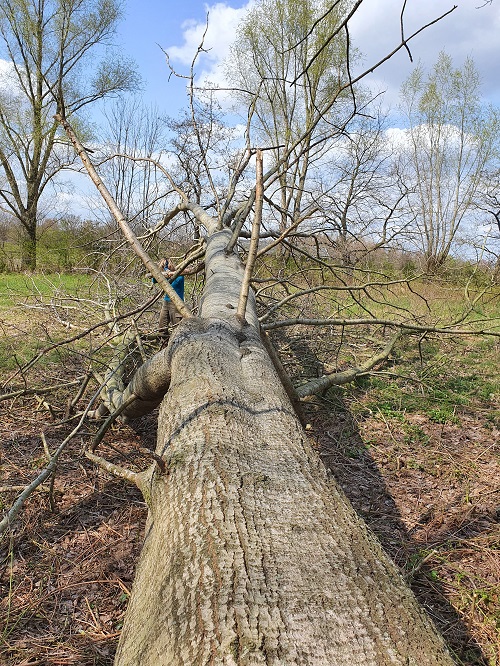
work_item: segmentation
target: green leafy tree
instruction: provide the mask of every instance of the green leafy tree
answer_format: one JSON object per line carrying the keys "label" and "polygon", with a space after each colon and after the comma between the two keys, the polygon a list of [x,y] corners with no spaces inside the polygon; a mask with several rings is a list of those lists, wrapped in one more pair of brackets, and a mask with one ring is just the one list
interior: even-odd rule
{"label": "green leafy tree", "polygon": [[410,199],[415,228],[414,240],[424,256],[426,270],[432,272],[438,270],[448,257],[460,227],[468,215],[476,209],[482,174],[498,155],[499,114],[495,108],[483,106],[480,95],[481,87],[480,77],[472,59],[468,58],[461,69],[455,69],[451,58],[443,51],[427,77],[422,66],[417,67],[401,88],[402,107],[408,122],[408,142],[406,168],[406,179],[408,186],[414,193]]}
{"label": "green leafy tree", "polygon": [[74,159],[73,153],[58,144],[58,124],[53,117],[57,111],[69,116],[110,94],[130,89],[138,83],[132,66],[113,53],[104,53],[102,59],[95,58],[101,47],[109,44],[120,16],[120,4],[114,0],[4,0],[0,6],[0,55],[7,63],[0,87],[0,164],[5,176],[5,183],[0,190],[0,196],[5,205],[19,222],[23,231],[22,251],[24,268],[32,269],[36,268],[37,232],[37,215],[42,195],[55,176]]}

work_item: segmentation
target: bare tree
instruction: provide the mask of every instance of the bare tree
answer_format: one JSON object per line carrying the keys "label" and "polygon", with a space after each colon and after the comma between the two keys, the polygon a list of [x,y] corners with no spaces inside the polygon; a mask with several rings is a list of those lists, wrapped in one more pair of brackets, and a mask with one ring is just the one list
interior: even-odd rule
{"label": "bare tree", "polygon": [[320,207],[322,224],[315,227],[326,239],[325,246],[331,247],[330,255],[339,257],[345,266],[354,266],[375,251],[394,245],[408,224],[406,205],[408,191],[398,172],[398,156],[385,132],[384,119],[379,110],[369,105],[350,124],[348,133],[326,157],[316,197]]}
{"label": "bare tree", "polygon": [[349,43],[341,32],[335,37],[307,73],[299,79],[311,56],[325,40],[325,34],[336,30],[345,18],[348,3],[337,2],[319,28],[312,33],[313,27],[328,5],[321,2],[298,2],[294,0],[280,0],[280,2],[261,2],[255,5],[241,23],[227,68],[229,79],[237,89],[239,98],[249,110],[249,142],[268,148],[276,166],[273,185],[267,186],[266,201],[270,209],[270,222],[276,217],[279,235],[291,228],[296,231],[298,224],[316,212],[317,205],[310,193],[310,178],[322,156],[338,138],[354,112],[354,102],[350,88],[346,86]]}
{"label": "bare tree", "polygon": [[165,154],[166,132],[165,122],[158,108],[154,107],[146,108],[139,98],[121,97],[103,110],[106,121],[102,138],[104,146],[97,158],[103,161],[100,169],[109,184],[114,198],[127,219],[131,221],[137,234],[141,233],[156,226],[163,216],[165,208],[165,198],[171,188],[166,188],[164,176],[158,170],[156,164],[161,163]]}
{"label": "bare tree", "polygon": [[56,112],[62,112],[69,116],[110,94],[129,89],[136,85],[137,79],[131,66],[116,54],[96,61],[99,46],[109,44],[120,16],[119,4],[113,1],[101,2],[90,0],[42,0],[38,2],[23,2],[19,0],[5,0],[0,7],[0,53],[10,64],[4,79],[0,84],[0,162],[6,181],[0,190],[1,199],[23,229],[23,266],[33,269],[36,265],[37,217],[41,198],[47,187],[61,170],[73,159],[64,147],[58,144],[58,124],[53,119]]}
{"label": "bare tree", "polygon": [[480,97],[480,78],[472,59],[468,58],[461,69],[454,69],[451,58],[442,52],[431,73],[426,77],[422,66],[417,67],[402,87],[402,106],[409,124],[407,135],[409,145],[407,153],[407,185],[414,193],[410,198],[415,224],[414,242],[423,253],[426,270],[433,272],[442,266],[449,254],[460,228],[477,206],[477,200],[483,172],[497,155],[499,117],[496,109],[483,107]]}

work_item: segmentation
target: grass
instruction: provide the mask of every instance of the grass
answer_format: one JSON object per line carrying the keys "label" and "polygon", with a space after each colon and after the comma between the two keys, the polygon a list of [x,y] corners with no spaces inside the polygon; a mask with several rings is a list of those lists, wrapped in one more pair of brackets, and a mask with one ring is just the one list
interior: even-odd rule
{"label": "grass", "polygon": [[[452,321],[471,335],[421,334],[404,335],[398,342],[388,362],[350,385],[332,387],[319,401],[312,401],[311,410],[318,409],[318,425],[310,415],[323,457],[352,503],[405,573],[413,572],[409,578],[420,602],[430,610],[459,662],[468,666],[500,666],[500,539],[498,530],[500,473],[498,430],[500,426],[500,338],[473,334],[475,329],[500,330],[500,291],[498,287],[467,294],[457,275],[455,281],[413,281],[411,293],[405,284],[378,287],[356,294],[357,302],[349,291],[330,292],[329,301],[312,295],[288,306],[292,317],[368,317],[442,327]],[[313,368],[341,371],[362,363],[379,351],[394,332],[390,327],[371,325],[321,328],[297,327],[274,339],[281,346],[283,361],[297,384],[305,381]]]}
{"label": "grass", "polygon": [[[425,366],[415,356],[397,360],[395,376],[388,379],[375,376],[367,382],[371,398],[366,406],[373,411],[379,411],[390,417],[402,418],[408,413],[424,412],[435,423],[459,422],[459,416],[461,412],[477,408],[485,403],[492,402],[500,393],[500,376],[498,372],[498,344],[491,340],[487,346],[479,337],[475,339],[470,337],[465,345],[463,340],[442,340],[440,347],[435,343],[425,345],[423,351],[426,362]],[[477,347],[481,347],[481,362],[477,364]]]}
{"label": "grass", "polygon": [[76,296],[83,289],[88,288],[93,278],[89,275],[83,273],[65,274],[39,274],[29,275],[13,273],[11,274],[0,274],[0,307],[9,307],[28,302],[32,299],[49,298],[57,294],[66,294],[70,296]]}

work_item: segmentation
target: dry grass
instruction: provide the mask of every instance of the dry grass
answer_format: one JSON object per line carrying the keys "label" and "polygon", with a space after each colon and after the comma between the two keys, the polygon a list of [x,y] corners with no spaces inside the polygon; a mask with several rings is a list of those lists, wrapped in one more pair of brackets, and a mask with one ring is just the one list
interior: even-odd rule
{"label": "dry grass", "polygon": [[[443,634],[458,663],[468,666],[498,666],[500,662],[500,378],[496,369],[500,346],[492,341],[486,344],[479,337],[466,340],[434,342],[424,352],[430,365],[421,367],[418,353],[408,346],[382,375],[360,381],[356,387],[332,389],[324,396],[308,402],[308,412],[313,428],[312,434],[323,461],[332,471],[356,510],[378,536],[389,555],[395,560],[420,601]],[[420,378],[426,371],[428,375],[425,382]]]}

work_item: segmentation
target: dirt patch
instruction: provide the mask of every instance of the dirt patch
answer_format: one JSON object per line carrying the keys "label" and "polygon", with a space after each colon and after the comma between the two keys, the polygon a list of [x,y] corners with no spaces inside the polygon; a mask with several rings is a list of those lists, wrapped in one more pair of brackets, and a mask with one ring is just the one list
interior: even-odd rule
{"label": "dirt patch", "polygon": [[[141,548],[146,514],[146,507],[139,492],[127,483],[113,479],[93,466],[83,455],[83,449],[93,434],[89,429],[71,443],[58,466],[52,493],[48,484],[31,496],[9,538],[2,542],[2,562],[0,598],[1,628],[0,663],[10,666],[25,664],[111,664],[134,576],[134,569]],[[17,404],[1,427],[3,506],[8,508],[19,491],[7,492],[6,487],[18,488],[28,483],[47,462],[40,434],[43,429],[50,450],[54,450],[67,433],[68,428],[50,426],[44,414],[33,412],[36,398]],[[106,442],[123,452],[122,460],[133,466],[150,463],[137,448],[155,440],[155,418],[150,416],[133,429],[124,425],[115,425]],[[107,447],[107,455],[117,455]]]}

